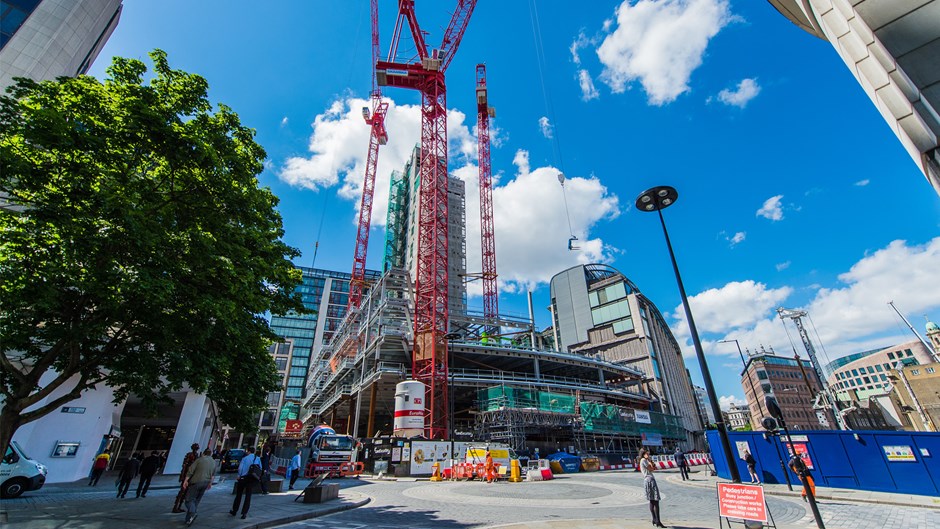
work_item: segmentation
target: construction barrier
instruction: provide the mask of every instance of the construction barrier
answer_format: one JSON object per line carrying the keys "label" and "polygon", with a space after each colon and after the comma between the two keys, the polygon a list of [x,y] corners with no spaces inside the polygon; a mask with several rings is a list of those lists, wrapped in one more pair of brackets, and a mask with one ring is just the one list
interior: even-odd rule
{"label": "construction barrier", "polygon": [[[661,455],[659,456],[651,456],[651,459],[656,468],[661,470],[678,468],[673,455]],[[689,467],[705,465],[711,464],[711,459],[709,454],[694,453],[692,454],[685,454],[686,462]],[[633,467],[639,471],[639,460],[633,461]]]}

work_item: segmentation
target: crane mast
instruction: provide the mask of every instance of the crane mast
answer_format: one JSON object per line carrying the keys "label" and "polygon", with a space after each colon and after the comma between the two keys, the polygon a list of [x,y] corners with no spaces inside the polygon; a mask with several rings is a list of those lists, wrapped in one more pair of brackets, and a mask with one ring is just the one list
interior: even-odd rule
{"label": "crane mast", "polygon": [[849,429],[846,424],[843,417],[829,388],[825,381],[826,379],[817,357],[815,349],[803,324],[801,318],[809,314],[805,311],[781,308],[776,309],[781,320],[788,319],[792,319],[797,327],[801,340],[808,355],[811,363],[820,383],[821,388],[820,391],[830,408],[840,429],[845,430]]}
{"label": "crane mast", "polygon": [[[388,137],[385,125],[388,103],[383,101],[378,87],[375,71],[373,67],[371,96],[372,106],[371,113],[367,106],[362,109],[364,120],[371,130],[363,183],[363,188],[359,212],[357,235],[348,299],[348,312],[359,308],[365,285],[365,272],[373,202],[379,147],[387,143]],[[372,24],[372,65],[378,61],[379,48],[378,17],[378,0],[371,0],[370,8]]]}
{"label": "crane mast", "polygon": [[489,119],[495,116],[495,109],[489,106],[486,81],[486,70],[484,64],[477,64],[476,69],[476,93],[478,109],[477,115],[480,199],[483,301],[485,319],[494,319],[498,317],[498,298],[494,222],[493,223],[492,178],[490,150]]}
{"label": "crane mast", "polygon": [[[439,48],[429,51],[415,13],[413,0],[400,0],[398,17],[388,60],[376,62],[375,72],[377,85],[412,89],[421,92],[421,144],[417,267],[416,280],[414,341],[412,357],[412,378],[425,384],[425,428],[428,439],[442,439],[448,435],[448,353],[445,335],[448,331],[448,268],[447,119],[445,70],[456,53],[477,0],[460,0],[444,35]],[[412,62],[397,62],[394,56],[406,23],[416,46],[418,58]]]}

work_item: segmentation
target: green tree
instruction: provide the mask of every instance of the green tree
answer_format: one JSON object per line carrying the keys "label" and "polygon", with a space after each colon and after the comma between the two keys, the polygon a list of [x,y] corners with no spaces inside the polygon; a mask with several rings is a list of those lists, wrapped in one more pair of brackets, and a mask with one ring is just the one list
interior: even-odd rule
{"label": "green tree", "polygon": [[[282,241],[283,230],[275,196],[257,182],[266,154],[232,110],[221,104],[214,110],[207,97],[208,84],[202,77],[170,68],[164,51],[152,51],[153,73],[139,60],[115,58],[103,83],[88,75],[41,82],[19,79],[0,100],[0,372],[3,407],[0,417],[0,453],[4,452],[16,428],[45,415],[101,383],[114,388],[116,402],[135,392],[151,407],[185,384],[218,402],[222,421],[236,428],[253,431],[252,416],[264,406],[266,393],[278,389],[279,379],[267,347],[276,338],[263,314],[304,310],[294,293],[301,274],[289,261],[300,253]],[[38,407],[50,394],[59,396]]]}

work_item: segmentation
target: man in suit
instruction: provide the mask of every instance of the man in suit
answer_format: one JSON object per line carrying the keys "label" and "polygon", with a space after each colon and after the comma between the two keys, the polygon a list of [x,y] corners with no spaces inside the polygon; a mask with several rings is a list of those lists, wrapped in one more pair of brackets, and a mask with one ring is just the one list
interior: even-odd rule
{"label": "man in suit", "polygon": [[150,455],[143,459],[140,469],[140,478],[136,493],[136,497],[145,497],[151,483],[151,480],[158,470],[161,464],[161,457],[157,451],[152,451]]}

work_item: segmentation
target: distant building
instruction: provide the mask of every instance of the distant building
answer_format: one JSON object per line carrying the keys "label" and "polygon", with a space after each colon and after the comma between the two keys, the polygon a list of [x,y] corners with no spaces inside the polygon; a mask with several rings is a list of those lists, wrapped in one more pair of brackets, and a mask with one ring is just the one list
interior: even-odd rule
{"label": "distant building", "polygon": [[880,393],[891,385],[886,374],[900,363],[906,366],[932,363],[929,350],[918,339],[909,342],[849,355],[830,362],[823,370],[827,375],[827,383],[834,393],[854,391],[858,399],[864,400],[871,394]]}
{"label": "distant building", "polygon": [[118,24],[122,8],[122,0],[16,0],[2,2],[2,29],[0,33],[0,92],[11,85],[14,77],[26,77],[37,81],[54,79],[61,76],[75,76],[86,73]]}
{"label": "distant building", "polygon": [[752,419],[752,429],[762,430],[760,408],[768,395],[774,396],[782,412],[789,429],[839,429],[834,417],[829,409],[814,409],[815,399],[823,387],[809,360],[777,356],[772,354],[757,354],[749,357],[742,378],[742,384]]}
{"label": "distant building", "polygon": [[906,366],[891,371],[887,376],[894,384],[889,397],[896,411],[900,424],[900,429],[911,431],[940,431],[940,363],[929,363],[931,364]]}
{"label": "distant building", "polygon": [[937,59],[940,55],[940,0],[834,0],[830,1],[786,0],[768,0],[779,12],[806,32],[830,42],[889,126],[938,194],[940,194],[940,151],[937,146],[940,133],[940,90]]}
{"label": "distant building", "polygon": [[693,385],[693,389],[696,399],[696,403],[700,414],[705,420],[706,425],[709,424],[714,424],[717,422],[708,397],[706,389],[697,385]]}
{"label": "distant building", "polygon": [[646,386],[660,412],[680,416],[691,440],[703,437],[704,426],[701,422],[698,408],[680,348],[660,312],[652,302],[641,294],[638,287],[613,267],[599,264],[577,266],[555,275],[551,281],[551,308],[556,341],[559,350],[585,355],[641,370],[650,378]]}
{"label": "distant building", "polygon": [[726,415],[726,424],[729,429],[736,430],[748,428],[751,424],[751,414],[749,408],[744,405],[738,405],[732,404],[724,414]]}

